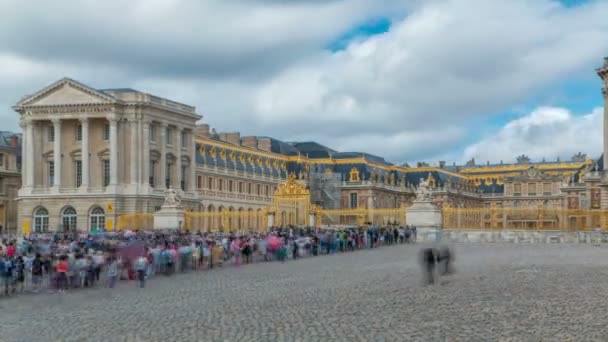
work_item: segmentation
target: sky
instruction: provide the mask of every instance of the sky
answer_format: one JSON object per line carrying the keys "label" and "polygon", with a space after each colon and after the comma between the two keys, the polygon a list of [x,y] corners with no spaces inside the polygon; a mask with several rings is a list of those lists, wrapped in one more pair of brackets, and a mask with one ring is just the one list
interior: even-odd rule
{"label": "sky", "polygon": [[518,155],[526,154],[533,160],[567,160],[578,151],[596,159],[602,152],[602,82],[595,72],[608,54],[608,1],[554,0],[223,0],[130,0],[28,2],[19,0],[1,0],[0,11],[0,129],[18,131],[18,115],[11,108],[19,99],[67,76],[95,88],[132,88],[195,106],[205,122],[220,131],[240,131],[242,135],[270,136],[286,141],[316,141],[339,151],[358,151],[379,155],[392,162],[413,164],[423,161],[435,166],[440,160],[460,164],[474,157],[478,163],[513,162]]}

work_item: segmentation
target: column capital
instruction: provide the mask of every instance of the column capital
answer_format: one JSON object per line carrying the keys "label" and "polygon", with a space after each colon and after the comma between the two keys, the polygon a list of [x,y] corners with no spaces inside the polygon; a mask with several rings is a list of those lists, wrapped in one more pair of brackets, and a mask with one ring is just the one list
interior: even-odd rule
{"label": "column capital", "polygon": [[139,119],[135,116],[130,116],[132,117],[128,117],[127,120],[130,123],[137,123]]}
{"label": "column capital", "polygon": [[88,124],[89,118],[89,117],[84,116],[86,117],[81,117],[77,120],[79,120],[81,124]]}
{"label": "column capital", "polygon": [[19,126],[23,129],[24,129],[29,125],[31,124],[32,120],[30,118],[26,118],[22,117],[19,121]]}
{"label": "column capital", "polygon": [[52,118],[51,121],[53,124],[53,125],[57,126],[61,125],[62,119],[58,118]]}
{"label": "column capital", "polygon": [[112,124],[116,124],[118,121],[119,120],[116,114],[110,114],[106,116],[106,119]]}

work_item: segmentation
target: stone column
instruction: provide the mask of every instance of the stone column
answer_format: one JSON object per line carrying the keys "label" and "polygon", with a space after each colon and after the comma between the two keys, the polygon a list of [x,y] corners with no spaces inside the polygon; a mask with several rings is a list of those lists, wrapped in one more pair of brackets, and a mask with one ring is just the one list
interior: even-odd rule
{"label": "stone column", "polygon": [[164,190],[166,187],[165,181],[166,177],[166,134],[167,124],[163,123],[163,124],[159,125],[160,131],[160,139],[159,143],[160,147],[160,153],[161,155],[159,163],[160,164],[159,177],[161,181],[159,188]]}
{"label": "stone column", "polygon": [[275,214],[274,212],[269,212],[267,218],[268,222],[267,223],[267,229],[269,230],[274,226],[274,222]]}
{"label": "stone column", "polygon": [[115,116],[108,117],[110,128],[110,185],[118,185],[118,140],[117,129],[118,121]]}
{"label": "stone column", "polygon": [[137,142],[138,130],[138,121],[135,117],[129,120],[130,125],[131,143],[130,150],[130,180],[131,184],[138,184],[137,173],[138,169],[141,167],[138,163],[138,156],[137,151],[138,151],[137,147],[139,146]]}
{"label": "stone column", "polygon": [[61,156],[61,146],[62,138],[61,131],[62,121],[59,119],[54,119],[52,120],[54,127],[54,147],[53,151],[54,161],[54,188],[59,189],[61,186],[62,165],[61,164],[62,159]]}
{"label": "stone column", "polygon": [[33,183],[34,182],[30,183],[29,175],[32,174],[33,176],[33,169],[29,163],[30,156],[29,154],[28,143],[31,144],[30,129],[32,122],[28,119],[23,119],[23,117],[20,121],[20,126],[23,132],[21,151],[22,155],[21,169],[22,181],[23,187],[32,187]]}
{"label": "stone column", "polygon": [[149,186],[149,181],[150,173],[149,175],[150,167],[150,155],[149,138],[150,122],[144,119],[143,124],[143,133],[142,140],[143,150],[142,155],[143,153],[142,164],[142,182],[145,186]]}
{"label": "stone column", "polygon": [[89,185],[89,122],[87,117],[80,119],[82,130],[81,153],[82,172],[81,177],[82,178],[81,185],[81,189],[86,190]]}
{"label": "stone column", "polygon": [[195,135],[192,129],[189,134],[188,141],[188,146],[190,153],[190,159],[189,180],[188,189],[193,192],[196,192],[196,152],[196,148]]}
{"label": "stone column", "polygon": [[176,158],[175,167],[176,171],[174,179],[177,184],[174,184],[173,188],[182,190],[181,186],[182,176],[182,157],[181,159],[182,151],[182,141],[183,135],[182,137],[183,128],[177,127],[175,131],[176,135],[175,141],[177,145],[175,151]]}
{"label": "stone column", "polygon": [[308,225],[311,227],[316,227],[316,213],[312,211],[309,214],[309,220]]}

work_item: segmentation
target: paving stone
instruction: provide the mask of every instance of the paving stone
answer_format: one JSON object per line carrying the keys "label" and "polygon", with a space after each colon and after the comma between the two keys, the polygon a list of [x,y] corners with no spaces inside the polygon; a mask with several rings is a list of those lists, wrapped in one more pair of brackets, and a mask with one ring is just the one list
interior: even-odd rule
{"label": "paving stone", "polygon": [[285,263],[263,263],[234,268],[157,277],[149,281],[145,289],[138,289],[133,282],[123,282],[115,289],[97,289],[54,294],[25,295],[11,298],[0,297],[0,341],[476,341],[603,341],[608,335],[608,281],[608,249],[588,245],[461,244],[453,246],[458,256],[455,273],[434,286],[422,286],[417,254],[422,245],[403,245],[325,257],[307,258]]}

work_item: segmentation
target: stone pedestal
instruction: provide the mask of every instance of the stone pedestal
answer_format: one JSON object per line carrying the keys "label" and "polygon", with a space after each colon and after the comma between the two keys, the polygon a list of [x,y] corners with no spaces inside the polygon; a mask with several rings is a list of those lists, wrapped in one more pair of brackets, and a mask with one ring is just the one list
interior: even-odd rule
{"label": "stone pedestal", "polygon": [[435,242],[441,240],[442,226],[442,216],[441,209],[436,206],[430,201],[419,201],[414,201],[413,205],[406,209],[406,221],[408,225],[417,227],[417,241],[426,241]]}
{"label": "stone pedestal", "polygon": [[154,213],[154,230],[166,230],[171,229],[175,230],[183,227],[185,223],[185,211],[183,207],[179,206],[162,206],[160,211]]}

